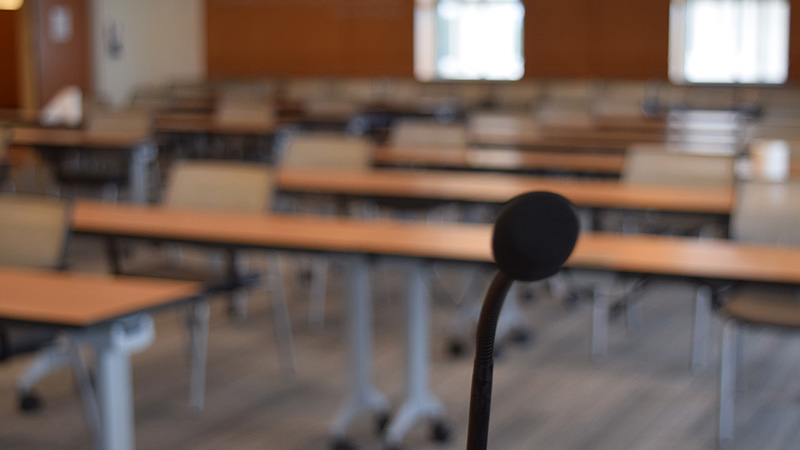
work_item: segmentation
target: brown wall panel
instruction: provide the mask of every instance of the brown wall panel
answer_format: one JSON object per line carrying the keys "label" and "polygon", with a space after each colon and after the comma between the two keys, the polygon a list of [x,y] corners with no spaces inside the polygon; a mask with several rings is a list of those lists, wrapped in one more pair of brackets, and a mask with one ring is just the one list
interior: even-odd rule
{"label": "brown wall panel", "polygon": [[591,19],[588,8],[593,0],[562,0],[558,1],[536,0],[527,0],[523,2],[525,6],[525,26],[524,35],[525,77],[582,77],[589,76],[591,72],[589,61],[589,46],[591,38]]}
{"label": "brown wall panel", "polygon": [[[207,12],[208,73],[210,77],[318,75],[325,76],[413,76],[413,0],[206,0]],[[522,0],[526,8],[524,47],[527,78],[584,77],[626,79],[668,79],[669,0]],[[790,0],[792,4],[790,46],[790,81],[800,82],[800,0]]]}
{"label": "brown wall panel", "polygon": [[790,0],[790,31],[789,54],[789,65],[788,82],[795,84],[800,84],[800,0]]}
{"label": "brown wall panel", "polygon": [[412,61],[413,35],[413,4],[407,0],[277,0],[246,1],[226,0],[207,0],[207,29],[208,75],[213,78],[245,76],[294,75],[342,75],[361,76],[384,75],[411,75],[413,71]]}
{"label": "brown wall panel", "polygon": [[18,75],[20,62],[18,53],[17,22],[20,13],[16,11],[0,11],[0,108],[15,108],[19,106],[18,91]]}
{"label": "brown wall panel", "polygon": [[594,77],[607,78],[666,78],[668,73],[669,15],[669,0],[602,0],[590,2],[588,6],[592,19],[590,23],[591,34],[589,55],[590,75]]}

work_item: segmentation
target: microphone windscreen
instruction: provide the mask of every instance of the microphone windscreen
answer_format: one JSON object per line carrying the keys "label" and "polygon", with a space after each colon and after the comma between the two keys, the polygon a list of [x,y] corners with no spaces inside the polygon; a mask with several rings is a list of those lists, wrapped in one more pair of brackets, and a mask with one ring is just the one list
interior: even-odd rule
{"label": "microphone windscreen", "polygon": [[579,229],[578,218],[569,201],[560,195],[548,192],[530,192],[515,197],[505,204],[496,219],[492,238],[492,248],[495,261],[500,270],[513,279],[523,281],[532,281],[544,279],[556,273],[569,257],[577,241]]}

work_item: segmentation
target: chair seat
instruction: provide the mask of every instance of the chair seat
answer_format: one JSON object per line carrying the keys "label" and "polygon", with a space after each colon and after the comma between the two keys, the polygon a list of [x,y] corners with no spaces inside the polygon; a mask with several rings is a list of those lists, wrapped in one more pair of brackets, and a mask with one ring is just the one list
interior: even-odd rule
{"label": "chair seat", "polygon": [[164,264],[130,269],[126,269],[123,273],[127,276],[132,276],[202,282],[205,286],[204,293],[217,293],[245,287],[255,284],[259,279],[260,275],[257,273],[251,273],[241,274],[235,278],[227,275],[224,271],[195,265],[184,264],[176,265],[165,263]]}
{"label": "chair seat", "polygon": [[770,287],[746,287],[733,292],[723,306],[722,311],[730,317],[743,322],[770,326],[792,328],[800,327],[800,299],[796,288]]}
{"label": "chair seat", "polygon": [[46,346],[51,344],[56,338],[58,334],[58,329],[34,326],[14,325],[10,325],[0,328],[0,361],[5,360],[17,355],[33,352],[41,349]]}

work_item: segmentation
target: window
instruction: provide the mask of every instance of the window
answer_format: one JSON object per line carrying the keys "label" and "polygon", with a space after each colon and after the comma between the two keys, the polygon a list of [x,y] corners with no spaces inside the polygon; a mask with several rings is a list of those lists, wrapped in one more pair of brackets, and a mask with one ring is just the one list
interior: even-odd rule
{"label": "window", "polygon": [[524,61],[522,49],[524,7],[520,0],[416,0],[414,25],[415,29],[415,73],[418,79],[425,81],[458,79],[511,80],[520,79],[524,72]]}
{"label": "window", "polygon": [[789,4],[787,0],[672,0],[670,23],[670,79],[677,83],[751,83],[768,84],[783,83],[787,80],[788,66],[789,18]]}

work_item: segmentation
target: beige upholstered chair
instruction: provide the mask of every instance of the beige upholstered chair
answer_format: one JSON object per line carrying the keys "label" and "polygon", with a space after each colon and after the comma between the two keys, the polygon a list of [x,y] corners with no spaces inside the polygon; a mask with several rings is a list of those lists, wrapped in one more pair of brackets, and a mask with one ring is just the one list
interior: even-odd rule
{"label": "beige upholstered chair", "polygon": [[707,155],[630,149],[626,153],[622,181],[628,184],[635,185],[705,187],[731,187],[734,181],[733,158],[725,156]]}
{"label": "beige upholstered chair", "polygon": [[11,167],[7,160],[9,145],[11,134],[11,129],[0,124],[0,192],[10,185],[12,191],[14,187],[11,177]]}
{"label": "beige upholstered chair", "polygon": [[[734,428],[734,401],[736,381],[737,358],[741,358],[741,338],[738,334],[739,328],[766,328],[795,330],[800,329],[800,291],[797,287],[775,286],[766,287],[746,285],[735,289],[726,297],[720,310],[726,321],[723,331],[720,378],[720,393],[718,437],[720,444],[732,440]],[[731,237],[739,241],[780,246],[800,246],[800,183],[743,183],[738,189],[737,200],[731,219]]]}
{"label": "beige upholstered chair", "polygon": [[172,169],[169,180],[165,190],[164,203],[167,207],[256,213],[269,210],[272,198],[272,171],[264,166],[250,163],[221,161],[179,161]]}
{"label": "beige upholstered chair", "polygon": [[333,133],[310,133],[295,135],[289,143],[281,164],[281,168],[296,169],[318,169],[344,171],[363,170],[370,168],[373,148],[371,143],[367,139],[350,137],[343,134]]}
{"label": "beige upholstered chair", "polygon": [[[733,157],[720,155],[706,155],[687,153],[658,151],[645,149],[629,149],[626,153],[621,182],[633,186],[703,187],[708,188],[731,188],[734,184],[734,164]],[[673,234],[685,234],[707,236],[716,236],[724,234],[714,217],[705,216],[679,217],[672,217],[656,212],[648,212],[643,215],[630,213],[622,216],[624,232],[663,232]]]}
{"label": "beige upholstered chair", "polygon": [[[86,190],[93,194],[99,191],[104,198],[115,200],[119,197],[120,186],[128,183],[130,158],[126,152],[117,152],[74,150],[54,155],[55,161],[55,174],[59,187],[66,187],[75,191]],[[153,119],[151,111],[143,109],[123,109],[117,110],[94,106],[84,117],[84,127],[90,135],[101,136],[116,135],[150,137],[153,129]],[[152,168],[150,182],[154,189],[161,188],[155,149],[148,154]]]}
{"label": "beige upholstered chair", "polygon": [[[177,162],[171,171],[164,195],[164,206],[168,208],[239,213],[266,213],[272,203],[273,177],[271,168],[260,164],[234,161],[208,161],[192,160]],[[212,267],[208,264],[190,264],[181,257],[155,266],[149,263],[143,268],[122,269],[124,273],[129,274],[202,281],[225,280],[223,284],[245,284],[233,292],[232,309],[237,316],[244,317],[246,313],[246,298],[242,288],[250,281],[246,277],[235,280],[228,280],[231,267],[226,271],[222,268]],[[267,286],[271,290],[270,297],[282,366],[288,372],[293,372],[295,367],[294,353],[281,267],[276,253],[268,252],[267,258],[270,274]],[[190,331],[192,335],[192,375],[190,391],[190,404],[197,409],[202,409],[204,400],[206,342],[209,313],[207,303],[197,302],[190,313]],[[230,251],[231,262],[239,274],[245,270],[248,262],[244,253]]]}
{"label": "beige upholstered chair", "polygon": [[397,148],[432,147],[465,147],[467,143],[466,127],[462,124],[443,124],[433,120],[417,119],[398,119],[392,125],[388,138],[387,145]]}
{"label": "beige upholstered chair", "polygon": [[[284,169],[314,169],[340,171],[357,171],[370,169],[373,147],[370,141],[365,138],[356,138],[337,133],[309,133],[294,136],[288,144],[281,165]],[[311,262],[311,277],[309,319],[310,323],[318,328],[324,326],[326,287],[327,283],[328,259],[323,255],[313,255]],[[281,208],[296,212],[312,212],[326,214],[336,214],[335,206],[323,199],[310,198],[305,201],[293,198],[286,200],[286,205]],[[370,204],[362,203],[354,206],[352,214],[359,216],[370,215]]]}
{"label": "beige upholstered chair", "polygon": [[491,111],[475,111],[469,117],[467,123],[467,127],[470,138],[476,140],[481,140],[481,136],[498,134],[502,135],[506,134],[534,138],[540,136],[540,125],[537,119],[531,114],[527,112]]}
{"label": "beige upholstered chair", "polygon": [[214,118],[216,122],[222,125],[248,127],[260,127],[267,128],[275,125],[275,112],[274,107],[265,101],[256,101],[243,99],[236,97],[221,99],[216,109]]}
{"label": "beige upholstered chair", "polygon": [[[0,195],[0,266],[7,266],[59,271],[65,267],[65,254],[71,226],[71,210],[69,204],[60,200],[42,197],[15,195]],[[38,352],[32,364],[19,378],[16,387],[22,410],[38,409],[40,399],[31,389],[48,373],[63,367],[71,367],[75,375],[89,426],[96,438],[99,431],[99,412],[87,368],[74,341],[50,328],[5,324],[0,326],[0,362],[23,353]]]}

